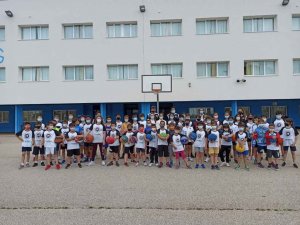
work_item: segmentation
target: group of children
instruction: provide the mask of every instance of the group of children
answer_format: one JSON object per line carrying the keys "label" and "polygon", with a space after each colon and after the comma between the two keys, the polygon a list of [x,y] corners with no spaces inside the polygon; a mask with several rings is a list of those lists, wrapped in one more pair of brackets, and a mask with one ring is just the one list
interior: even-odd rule
{"label": "group of children", "polygon": [[56,169],[60,169],[63,164],[67,170],[75,163],[81,168],[84,161],[87,166],[95,165],[96,154],[99,147],[102,166],[120,166],[119,159],[124,159],[124,166],[127,167],[131,164],[139,166],[141,162],[144,166],[171,167],[180,168],[180,157],[187,168],[191,169],[191,162],[195,161],[195,168],[206,168],[208,162],[211,161],[211,170],[219,170],[223,166],[229,167],[234,160],[234,168],[238,170],[243,166],[249,171],[250,160],[260,168],[264,168],[263,162],[264,156],[268,163],[266,167],[270,169],[279,170],[279,159],[282,155],[282,167],[286,166],[287,152],[290,148],[294,167],[297,168],[295,151],[298,132],[293,126],[293,121],[289,118],[283,119],[281,113],[277,111],[275,122],[268,124],[265,116],[259,117],[247,116],[240,110],[235,117],[230,116],[229,112],[225,112],[223,121],[219,121],[218,112],[211,117],[200,110],[199,114],[193,122],[189,114],[177,114],[173,107],[168,115],[155,113],[154,106],[148,115],[141,114],[130,117],[126,114],[122,122],[120,113],[116,117],[114,122],[110,116],[107,116],[105,122],[99,112],[94,118],[87,116],[80,116],[76,119],[70,114],[68,120],[62,122],[56,117],[45,126],[42,121],[40,116],[32,131],[30,123],[24,123],[24,129],[16,134],[22,143],[22,156],[20,168],[29,167],[30,156],[33,147],[33,168],[39,165],[44,166],[47,171],[55,164]]}

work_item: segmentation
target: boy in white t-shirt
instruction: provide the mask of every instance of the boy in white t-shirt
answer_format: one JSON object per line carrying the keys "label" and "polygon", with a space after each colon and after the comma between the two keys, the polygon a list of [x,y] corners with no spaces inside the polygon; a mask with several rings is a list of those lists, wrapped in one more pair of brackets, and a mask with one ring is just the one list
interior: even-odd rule
{"label": "boy in white t-shirt", "polygon": [[196,132],[195,132],[197,137],[193,144],[194,150],[196,154],[196,163],[195,168],[199,168],[200,164],[203,169],[205,168],[204,161],[204,151],[208,151],[206,149],[207,137],[207,133],[204,129],[203,123],[199,122],[197,125]]}
{"label": "boy in white t-shirt", "polygon": [[79,135],[75,130],[75,124],[71,123],[69,126],[70,131],[65,134],[65,139],[67,142],[67,164],[65,168],[66,169],[70,168],[70,167],[72,163],[72,157],[75,156],[77,160],[78,166],[80,168],[82,168],[82,166],[80,162],[81,158],[80,153],[80,147],[78,142],[80,138],[83,138],[83,136]]}
{"label": "boy in white t-shirt", "polygon": [[142,159],[145,167],[146,166],[147,166],[146,158],[145,154],[146,144],[146,136],[144,132],[144,125],[142,124],[140,124],[138,130],[137,134],[136,132],[137,141],[135,145],[136,153],[136,165],[134,166],[138,166],[139,164],[139,160]]}

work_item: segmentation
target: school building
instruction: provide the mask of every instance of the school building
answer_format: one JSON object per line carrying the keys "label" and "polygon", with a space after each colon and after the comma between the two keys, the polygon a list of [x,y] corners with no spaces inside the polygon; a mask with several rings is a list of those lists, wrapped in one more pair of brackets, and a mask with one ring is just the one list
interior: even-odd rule
{"label": "school building", "polygon": [[151,93],[142,93],[141,75],[149,75],[172,74],[172,92],[160,94],[160,109],[168,112],[171,106],[175,106],[178,113],[189,112],[194,115],[198,113],[199,108],[204,108],[208,113],[219,112],[222,118],[225,110],[231,110],[234,115],[239,107],[255,115],[265,115],[272,118],[278,109],[293,118],[296,125],[300,127],[300,0],[162,0],[71,0],[53,0],[49,1],[31,0],[9,0],[0,2],[0,133],[18,131],[24,121],[35,122],[38,115],[42,115],[44,123],[58,115],[63,120],[68,113],[93,115],[98,109],[103,116],[120,114],[149,113],[151,105],[156,105],[156,96]]}

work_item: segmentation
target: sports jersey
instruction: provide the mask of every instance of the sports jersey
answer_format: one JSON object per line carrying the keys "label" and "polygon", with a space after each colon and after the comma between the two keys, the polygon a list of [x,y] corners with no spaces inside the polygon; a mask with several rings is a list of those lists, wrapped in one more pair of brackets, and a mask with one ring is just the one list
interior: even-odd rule
{"label": "sports jersey", "polygon": [[181,134],[187,136],[189,139],[190,132],[191,134],[194,130],[192,126],[187,126],[189,127],[185,126],[182,128]]}
{"label": "sports jersey", "polygon": [[44,131],[42,130],[35,130],[34,133],[34,140],[35,144],[34,142],[35,146],[41,147],[40,146],[42,145],[42,140]]}
{"label": "sports jersey", "polygon": [[284,120],[282,119],[277,119],[274,121],[274,125],[275,127],[274,128],[275,132],[280,132],[280,131],[285,125]]}
{"label": "sports jersey", "polygon": [[106,130],[105,126],[104,126],[101,124],[94,124],[89,128],[91,131],[91,133],[94,137],[93,143],[103,143],[104,141],[104,133]]}
{"label": "sports jersey", "polygon": [[145,136],[145,133],[138,132],[136,135],[137,139],[137,143],[135,145],[136,148],[140,148],[145,149],[145,138],[144,140]]}
{"label": "sports jersey", "polygon": [[149,143],[149,147],[156,148],[157,148],[158,142],[157,132],[153,132],[152,130],[148,133],[151,134],[152,138],[151,142],[150,140]]}
{"label": "sports jersey", "polygon": [[174,146],[175,144],[176,148],[173,147],[173,151],[175,152],[184,151],[184,148],[181,142],[181,138],[183,135],[178,134],[174,134],[173,136],[172,134],[171,140]]}
{"label": "sports jersey", "polygon": [[205,138],[207,138],[207,133],[203,130],[197,130],[196,133],[197,137],[194,143],[194,147],[205,147],[206,145]]}
{"label": "sports jersey", "polygon": [[53,130],[46,130],[46,132],[45,130],[43,134],[44,140],[44,147],[56,147],[56,143],[54,142],[56,137],[55,131]]}
{"label": "sports jersey", "polygon": [[[221,145],[227,146],[231,146],[232,144],[232,138],[227,139],[221,138]],[[227,131],[223,130],[221,131],[220,132],[221,137],[224,136],[229,137],[232,133],[232,131],[230,130]]]}
{"label": "sports jersey", "polygon": [[[117,130],[112,130],[108,132],[108,136],[115,138],[116,137],[120,137],[120,132]],[[109,146],[118,146],[120,145],[119,138],[117,138],[113,144],[109,144]]]}
{"label": "sports jersey", "polygon": [[116,129],[120,132],[122,128],[122,123],[123,125],[122,121],[116,121]]}
{"label": "sports jersey", "polygon": [[[243,141],[247,139],[247,134],[246,132],[240,133],[241,132],[236,132],[235,136],[236,138],[236,140],[240,140]],[[245,141],[244,145],[244,149],[245,151],[249,150],[247,141]]]}
{"label": "sports jersey", "polygon": [[[158,139],[158,145],[168,145],[168,140],[161,140],[159,137]],[[166,133],[164,134],[169,134],[169,131],[165,129],[158,129],[157,132],[159,134]]]}
{"label": "sports jersey", "polygon": [[83,127],[83,134],[85,138],[86,136],[90,131],[90,127],[91,129],[92,124],[85,124]]}
{"label": "sports jersey", "polygon": [[77,149],[81,148],[79,147],[79,143],[77,143],[74,139],[78,134],[75,132],[68,132],[65,134],[65,138],[68,139],[73,139],[68,141],[67,142],[67,150]]}
{"label": "sports jersey", "polygon": [[214,142],[210,142],[209,140],[208,147],[219,147],[219,139],[220,141],[219,137],[220,135],[218,131],[212,131],[211,129],[210,134],[214,134],[218,137],[217,138]]}
{"label": "sports jersey", "polygon": [[283,139],[283,146],[288,146],[292,145],[295,141],[295,137],[298,135],[298,131],[293,127],[284,127],[280,132],[280,134]]}
{"label": "sports jersey", "polygon": [[[126,135],[128,139],[129,141],[131,137],[135,135],[133,134],[135,133],[131,132],[128,131],[123,134]],[[130,147],[134,145],[134,143],[128,142],[126,142],[125,145],[125,147]]]}
{"label": "sports jersey", "polygon": [[20,135],[23,140],[22,143],[22,147],[32,147],[32,142],[33,144],[32,140],[34,137],[34,132],[31,130],[24,130],[22,131],[21,131],[17,133],[16,132],[16,136],[19,136],[20,138]]}

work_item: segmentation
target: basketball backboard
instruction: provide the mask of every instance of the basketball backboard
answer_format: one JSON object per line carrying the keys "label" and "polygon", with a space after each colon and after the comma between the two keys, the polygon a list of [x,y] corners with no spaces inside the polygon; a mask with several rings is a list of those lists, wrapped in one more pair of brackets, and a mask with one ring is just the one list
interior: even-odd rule
{"label": "basketball backboard", "polygon": [[172,75],[168,74],[165,74],[161,75],[142,75],[142,93],[154,93],[156,89],[157,90],[160,89],[160,93],[168,92],[172,92]]}

